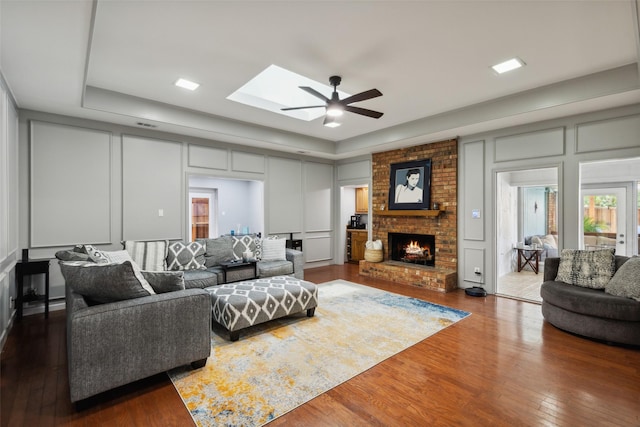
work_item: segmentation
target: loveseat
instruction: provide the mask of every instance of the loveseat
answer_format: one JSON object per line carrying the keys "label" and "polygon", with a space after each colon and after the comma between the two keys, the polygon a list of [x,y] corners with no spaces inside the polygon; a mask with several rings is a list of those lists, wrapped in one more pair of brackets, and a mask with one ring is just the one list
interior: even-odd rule
{"label": "loveseat", "polygon": [[[545,262],[543,283],[540,292],[542,299],[542,313],[545,320],[560,329],[579,335],[611,343],[634,345],[640,345],[640,257],[613,256],[613,251],[586,251],[563,250],[564,257],[566,251],[572,251],[565,258],[559,257],[548,258]],[[585,256],[584,252],[591,252],[597,257],[596,252],[609,252],[613,258],[612,274],[608,272],[610,280],[605,277],[597,288],[567,283],[575,280],[558,277],[561,259],[566,263],[573,255],[574,259]],[[595,277],[601,270],[594,267],[599,263],[593,258],[587,261],[587,277]],[[578,279],[580,274],[576,268],[568,275],[574,279]]]}

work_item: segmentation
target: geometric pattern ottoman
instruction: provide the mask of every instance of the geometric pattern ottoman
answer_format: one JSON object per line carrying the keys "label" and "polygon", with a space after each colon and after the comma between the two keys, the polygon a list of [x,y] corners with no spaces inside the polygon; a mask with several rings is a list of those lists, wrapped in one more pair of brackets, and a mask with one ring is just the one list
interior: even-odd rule
{"label": "geometric pattern ottoman", "polygon": [[278,276],[220,285],[206,288],[211,295],[213,320],[225,327],[230,333],[230,340],[236,342],[239,338],[239,331],[245,328],[306,310],[308,317],[313,317],[318,303],[318,293],[316,284],[289,276]]}

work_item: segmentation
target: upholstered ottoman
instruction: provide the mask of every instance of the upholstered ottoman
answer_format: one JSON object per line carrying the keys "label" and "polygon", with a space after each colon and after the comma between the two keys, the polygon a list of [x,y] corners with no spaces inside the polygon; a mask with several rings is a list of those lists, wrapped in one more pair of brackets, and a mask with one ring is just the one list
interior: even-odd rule
{"label": "upholstered ottoman", "polygon": [[265,278],[226,284],[205,288],[211,294],[213,320],[225,327],[230,333],[230,340],[236,342],[239,338],[239,331],[245,328],[306,310],[308,317],[313,317],[318,301],[317,285],[291,276],[277,276],[275,277]]}

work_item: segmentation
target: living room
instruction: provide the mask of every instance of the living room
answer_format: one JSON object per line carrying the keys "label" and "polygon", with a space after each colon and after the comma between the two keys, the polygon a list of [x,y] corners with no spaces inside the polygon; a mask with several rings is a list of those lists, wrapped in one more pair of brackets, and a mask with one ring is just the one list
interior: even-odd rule
{"label": "living room", "polygon": [[[190,233],[188,197],[191,177],[259,182],[263,187],[263,215],[239,222],[253,232],[302,240],[307,280],[325,282],[340,274],[355,282],[383,287],[470,311],[487,324],[477,324],[460,335],[471,341],[474,334],[500,342],[496,326],[506,335],[504,346],[526,343],[518,349],[525,353],[539,351],[558,358],[564,335],[541,322],[538,305],[506,301],[490,295],[486,308],[477,300],[469,301],[456,290],[480,285],[491,295],[497,292],[501,252],[496,242],[501,226],[496,190],[497,175],[518,170],[554,168],[557,172],[558,198],[558,248],[580,248],[583,243],[578,219],[583,216],[580,196],[584,181],[580,168],[591,163],[639,158],[640,99],[635,36],[630,37],[632,60],[567,78],[562,81],[472,104],[405,125],[335,140],[271,129],[260,123],[251,131],[226,138],[220,136],[239,123],[220,124],[219,117],[213,117],[206,127],[222,126],[215,131],[201,130],[202,114],[191,127],[171,118],[172,126],[155,128],[136,126],[134,122],[156,123],[147,116],[108,112],[102,120],[88,114],[33,107],[29,98],[20,96],[22,84],[12,63],[2,60],[3,119],[0,256],[0,321],[3,350],[16,351],[10,335],[25,328],[15,323],[15,265],[26,247],[31,258],[53,259],[56,251],[80,243],[96,243],[106,250],[121,249],[121,240],[188,239]],[[375,177],[379,159],[394,152],[406,157],[450,143],[455,150],[455,189],[442,189],[432,201],[439,202],[444,213],[437,219],[420,219],[416,228],[453,219],[452,260],[455,291],[445,293],[381,283],[345,266],[341,188],[367,183],[370,190],[369,238],[381,238],[376,211],[389,209],[388,195],[376,190],[376,185],[388,189],[389,181]],[[578,360],[583,352],[600,353],[616,360],[616,378],[627,391],[638,391],[624,381],[625,363],[632,363],[637,351],[586,342],[567,334],[576,352],[570,360]],[[63,314],[65,283],[56,262],[52,261],[50,287],[53,317]],[[84,110],[102,109],[108,94],[87,87]],[[34,306],[24,324],[38,331],[46,327],[41,306]],[[16,2],[1,2],[2,21],[26,14]],[[478,385],[477,394],[492,394],[483,403],[489,406],[506,397],[495,389],[486,392]],[[142,111],[158,102],[130,97],[128,107]],[[459,364],[484,360],[461,350],[454,360]],[[127,408],[147,390],[143,385],[128,404],[126,393],[115,399]],[[160,111],[183,119],[184,110],[162,105]],[[87,9],[106,7],[103,2],[77,2]],[[225,235],[238,221],[231,219],[217,231]],[[41,296],[45,284],[35,277],[31,285]],[[595,357],[575,375],[585,375],[596,362]],[[226,212],[243,208],[243,201],[236,198]],[[638,415],[621,399],[629,420]],[[432,179],[441,179],[443,170],[433,167]],[[572,419],[552,419],[551,423],[570,424]],[[473,399],[459,389],[458,399]],[[489,371],[500,371],[494,358]],[[637,192],[629,195],[630,204],[637,201]],[[636,241],[628,255],[639,253]],[[500,348],[483,348],[487,352],[500,353]],[[457,340],[454,329],[444,336]],[[13,43],[15,38],[5,36],[3,43]],[[36,85],[51,85],[33,77]],[[86,37],[77,42],[86,49]],[[527,347],[533,341],[543,348]],[[312,120],[304,126],[320,126]],[[494,372],[497,383],[503,374]],[[535,368],[524,376],[535,376]],[[581,383],[590,393],[594,388]]]}

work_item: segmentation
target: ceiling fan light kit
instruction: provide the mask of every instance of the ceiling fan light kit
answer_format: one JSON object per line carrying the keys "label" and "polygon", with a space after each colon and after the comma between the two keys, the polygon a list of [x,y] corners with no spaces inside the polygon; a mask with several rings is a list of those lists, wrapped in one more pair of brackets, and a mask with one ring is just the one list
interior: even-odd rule
{"label": "ceiling fan light kit", "polygon": [[366,100],[381,96],[383,95],[378,89],[371,89],[348,97],[340,101],[337,90],[337,86],[341,83],[341,76],[331,76],[329,80],[334,89],[330,99],[324,95],[312,88],[307,86],[300,86],[301,89],[314,96],[324,101],[326,105],[317,105],[311,106],[282,108],[281,110],[285,111],[312,108],[326,108],[326,116],[323,124],[328,127],[336,127],[341,124],[335,121],[335,117],[339,117],[345,111],[377,119],[382,117],[383,113],[349,105],[349,104]]}

